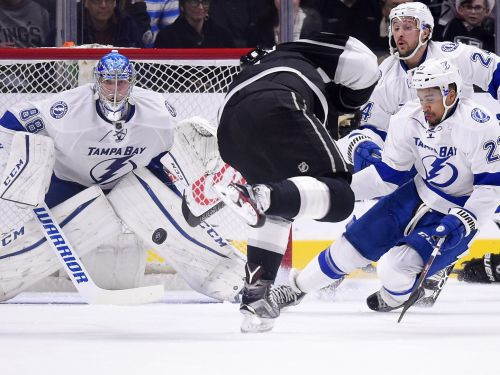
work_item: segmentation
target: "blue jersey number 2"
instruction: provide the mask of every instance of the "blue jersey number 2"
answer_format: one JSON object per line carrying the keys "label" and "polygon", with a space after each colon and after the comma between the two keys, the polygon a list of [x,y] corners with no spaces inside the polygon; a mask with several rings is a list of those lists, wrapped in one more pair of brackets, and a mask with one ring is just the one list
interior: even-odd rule
{"label": "blue jersey number 2", "polygon": [[500,145],[500,137],[499,137],[496,142],[493,140],[488,141],[483,144],[483,149],[488,151],[487,152],[487,156],[486,157],[487,163],[492,163],[497,161],[500,160],[500,156],[496,151],[497,145]]}

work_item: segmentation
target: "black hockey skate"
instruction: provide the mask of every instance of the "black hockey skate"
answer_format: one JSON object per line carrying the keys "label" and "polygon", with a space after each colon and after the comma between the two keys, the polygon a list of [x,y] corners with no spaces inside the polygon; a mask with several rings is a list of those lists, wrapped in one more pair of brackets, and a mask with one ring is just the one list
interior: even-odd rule
{"label": "black hockey skate", "polygon": [[366,303],[369,308],[374,311],[381,312],[388,312],[396,309],[402,306],[404,304],[398,305],[400,306],[393,307],[387,304],[382,297],[380,291],[378,291],[367,297]]}
{"label": "black hockey skate", "polygon": [[280,310],[290,306],[294,306],[299,304],[302,300],[305,297],[306,293],[295,291],[291,286],[287,285],[280,285],[271,289],[270,295],[276,302]]}
{"label": "black hockey skate", "polygon": [[254,264],[247,263],[245,268],[246,274],[244,287],[242,291],[242,299],[240,307],[240,312],[245,316],[241,325],[241,331],[245,333],[260,332],[270,331],[273,327],[275,319],[280,315],[280,311],[278,305],[275,300],[271,297],[270,292],[272,284],[272,280],[263,280],[261,277],[263,272],[263,268]]}
{"label": "black hockey skate", "polygon": [[250,185],[244,185],[233,183],[226,186],[222,185],[216,185],[214,188],[224,203],[245,220],[250,226],[258,228],[263,226],[266,218],[258,198],[259,198],[259,191],[257,188]]}
{"label": "black hockey skate", "polygon": [[[387,312],[395,310],[402,307],[406,303],[404,302],[398,305],[394,306],[389,305],[383,298],[380,290],[367,297],[366,303],[369,308],[374,311],[381,312]],[[417,300],[417,301],[421,299],[425,294],[424,290],[421,288],[420,295]]]}

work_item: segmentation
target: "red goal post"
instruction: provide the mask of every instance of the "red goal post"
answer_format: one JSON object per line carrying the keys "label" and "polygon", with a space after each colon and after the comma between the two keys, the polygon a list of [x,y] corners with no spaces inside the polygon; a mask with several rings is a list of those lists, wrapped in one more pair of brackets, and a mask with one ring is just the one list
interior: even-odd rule
{"label": "red goal post", "polygon": [[[248,53],[251,49],[143,49],[95,46],[88,48],[83,47],[62,48],[0,48],[0,117],[12,104],[27,100],[39,100],[59,92],[71,89],[92,81],[92,69],[99,58],[113,50],[117,50],[131,60],[137,72],[136,86],[162,93],[170,104],[174,107],[179,121],[195,115],[206,118],[211,124],[216,125],[217,111],[230,84],[240,69],[240,57]],[[234,218],[228,219],[227,211],[212,219],[217,227],[228,226],[228,233],[224,235],[232,241],[238,248],[242,249],[242,239],[246,230],[242,230],[242,224],[238,224],[238,230],[234,229]],[[285,257],[284,265],[290,268],[292,260],[290,236],[289,249]]]}

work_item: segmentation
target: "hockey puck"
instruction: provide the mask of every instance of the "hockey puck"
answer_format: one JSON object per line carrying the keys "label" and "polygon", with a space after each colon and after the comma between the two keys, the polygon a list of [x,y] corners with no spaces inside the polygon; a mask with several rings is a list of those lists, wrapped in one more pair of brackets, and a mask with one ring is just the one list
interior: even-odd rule
{"label": "hockey puck", "polygon": [[166,240],[167,236],[167,232],[163,228],[159,228],[155,230],[152,236],[152,241],[157,244],[161,244]]}

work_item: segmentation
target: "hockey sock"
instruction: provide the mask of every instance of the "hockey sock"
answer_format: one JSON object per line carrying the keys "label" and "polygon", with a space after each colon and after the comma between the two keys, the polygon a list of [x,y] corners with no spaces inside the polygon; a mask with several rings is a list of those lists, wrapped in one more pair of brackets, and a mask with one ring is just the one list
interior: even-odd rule
{"label": "hockey sock", "polygon": [[262,277],[265,280],[275,280],[276,276],[282,260],[283,256],[284,255],[248,245],[247,250],[247,262],[262,266],[264,270]]}
{"label": "hockey sock", "polygon": [[270,207],[266,210],[265,214],[287,218],[294,218],[299,212],[301,203],[299,190],[296,185],[289,180],[282,180],[284,181],[266,184],[271,188],[271,192]]}

